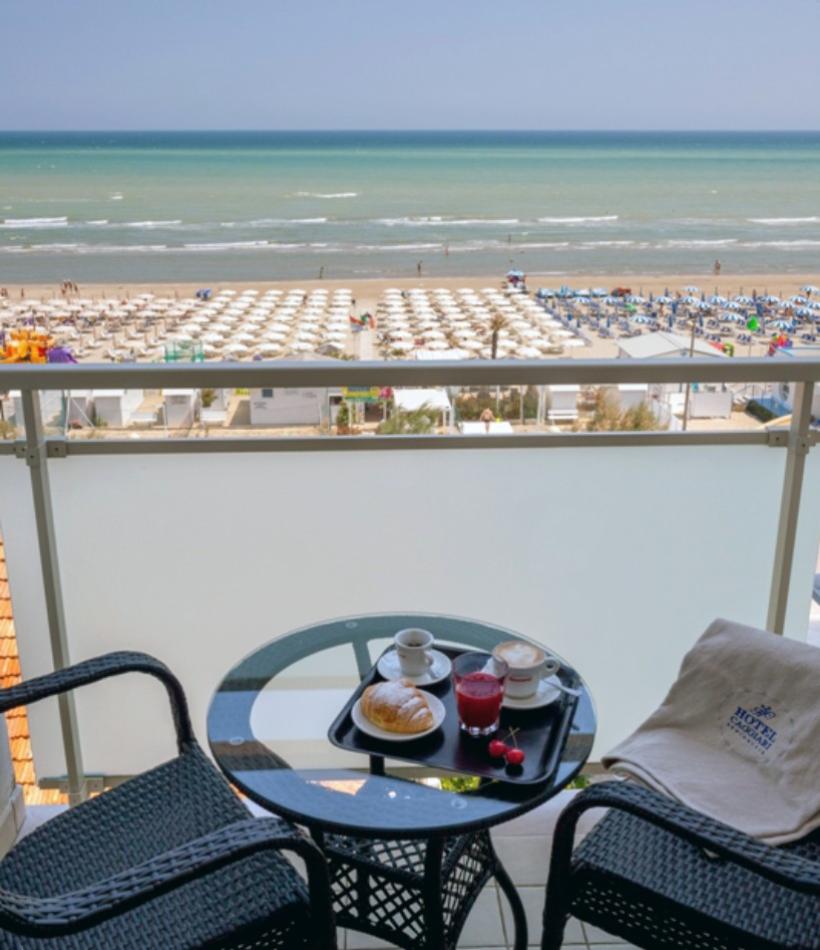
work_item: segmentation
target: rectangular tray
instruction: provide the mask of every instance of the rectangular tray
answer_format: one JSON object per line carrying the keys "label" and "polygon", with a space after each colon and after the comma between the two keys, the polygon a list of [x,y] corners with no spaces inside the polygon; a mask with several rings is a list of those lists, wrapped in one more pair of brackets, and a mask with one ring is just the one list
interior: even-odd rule
{"label": "rectangular tray", "polygon": [[[328,730],[328,738],[332,744],[347,751],[401,760],[454,772],[519,784],[535,784],[547,781],[557,766],[569,732],[577,699],[564,694],[545,708],[530,710],[515,710],[502,707],[498,737],[506,740],[507,728],[518,727],[515,740],[525,753],[525,761],[522,766],[513,768],[490,758],[487,748],[491,737],[471,738],[459,728],[455,694],[450,677],[425,689],[439,698],[445,706],[446,716],[438,730],[417,740],[395,743],[372,738],[356,728],[351,717],[351,709],[369,685],[384,680],[374,665],[347,702]],[[436,649],[451,659],[466,651],[436,644]]]}

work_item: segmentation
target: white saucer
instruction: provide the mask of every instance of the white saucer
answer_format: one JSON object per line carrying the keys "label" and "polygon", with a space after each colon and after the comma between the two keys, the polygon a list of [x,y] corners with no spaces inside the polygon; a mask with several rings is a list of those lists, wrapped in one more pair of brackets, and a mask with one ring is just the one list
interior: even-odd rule
{"label": "white saucer", "polygon": [[502,705],[507,708],[524,710],[542,708],[552,703],[561,695],[561,691],[552,683],[559,682],[555,674],[540,680],[535,694],[525,698],[514,698],[505,694]]}
{"label": "white saucer", "polygon": [[385,741],[398,742],[406,742],[418,739],[428,735],[437,730],[445,718],[446,710],[442,702],[435,696],[431,694],[426,694],[426,698],[433,715],[434,723],[429,729],[415,733],[401,733],[388,731],[378,727],[367,718],[361,708],[361,699],[357,700],[351,710],[351,717],[354,724],[361,731],[374,738]]}
{"label": "white saucer", "polygon": [[450,675],[452,664],[449,658],[438,650],[432,649],[429,652],[433,662],[424,673],[413,676],[407,676],[401,672],[398,654],[394,648],[384,653],[377,663],[377,670],[386,680],[394,680],[402,678],[408,679],[417,687],[429,686],[442,681]]}

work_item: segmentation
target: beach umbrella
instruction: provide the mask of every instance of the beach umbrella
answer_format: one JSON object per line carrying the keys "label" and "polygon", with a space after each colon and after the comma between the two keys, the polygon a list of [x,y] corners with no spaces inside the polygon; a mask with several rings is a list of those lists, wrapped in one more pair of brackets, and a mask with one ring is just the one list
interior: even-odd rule
{"label": "beach umbrella", "polygon": [[770,294],[763,297],[764,302],[774,304],[780,303],[780,299],[777,295]]}
{"label": "beach umbrella", "polygon": [[813,285],[809,284],[801,287],[802,292],[808,295],[816,294],[820,294],[820,287]]}
{"label": "beach umbrella", "polygon": [[685,293],[690,294],[694,294],[702,292],[699,287],[692,285],[687,285],[682,288]]}

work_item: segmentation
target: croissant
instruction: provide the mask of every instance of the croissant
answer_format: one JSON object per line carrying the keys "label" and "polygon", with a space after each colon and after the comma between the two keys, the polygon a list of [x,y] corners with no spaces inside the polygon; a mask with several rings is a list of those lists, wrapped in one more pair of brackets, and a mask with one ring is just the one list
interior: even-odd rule
{"label": "croissant", "polygon": [[415,733],[425,731],[434,725],[434,718],[424,693],[413,685],[408,679],[381,682],[367,687],[362,696],[361,705],[364,715],[378,727],[387,731],[402,733]]}

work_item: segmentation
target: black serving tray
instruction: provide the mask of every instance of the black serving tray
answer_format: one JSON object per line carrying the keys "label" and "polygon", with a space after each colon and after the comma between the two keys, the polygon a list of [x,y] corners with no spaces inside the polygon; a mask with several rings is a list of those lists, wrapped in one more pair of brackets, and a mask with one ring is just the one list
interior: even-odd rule
{"label": "black serving tray", "polygon": [[[488,743],[493,737],[472,738],[459,728],[455,692],[450,677],[425,689],[439,698],[445,706],[446,714],[441,726],[434,732],[417,740],[393,742],[376,739],[362,732],[352,723],[351,710],[367,686],[384,680],[374,665],[347,702],[330,727],[327,735],[332,744],[342,749],[372,756],[392,758],[454,772],[519,784],[537,784],[549,779],[559,762],[570,729],[577,698],[564,694],[546,707],[530,710],[516,710],[502,707],[498,737],[507,742],[507,730],[517,726],[516,743],[525,751],[525,761],[521,766],[511,767],[489,756]],[[435,644],[435,648],[452,659],[467,651]]]}

